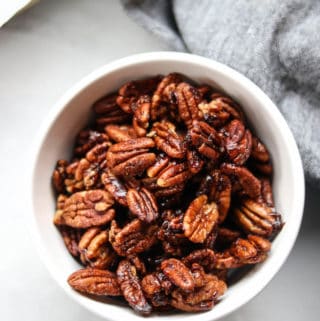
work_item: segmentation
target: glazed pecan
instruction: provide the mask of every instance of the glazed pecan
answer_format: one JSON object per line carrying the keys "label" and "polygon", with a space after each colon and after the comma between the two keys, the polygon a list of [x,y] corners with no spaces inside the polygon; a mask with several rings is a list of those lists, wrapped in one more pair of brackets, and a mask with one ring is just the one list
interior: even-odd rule
{"label": "glazed pecan", "polygon": [[114,202],[112,196],[108,192],[101,190],[91,190],[89,191],[77,192],[72,195],[65,201],[65,205],[63,210],[62,217],[63,224],[76,228],[84,228],[103,225],[107,223],[113,219],[115,212],[111,207]]}
{"label": "glazed pecan", "polygon": [[262,174],[265,175],[269,176],[272,174],[273,168],[272,168],[270,155],[265,145],[256,137],[252,137],[252,145],[251,162],[251,166],[256,170]]}
{"label": "glazed pecan", "polygon": [[208,204],[208,197],[205,195],[201,195],[193,200],[189,206],[184,216],[183,223],[183,227],[185,235],[191,241],[195,243],[203,243],[216,224],[217,224],[219,215],[216,203],[212,202]]}
{"label": "glazed pecan", "polygon": [[130,114],[133,112],[132,105],[138,100],[140,96],[145,95],[151,95],[156,89],[161,79],[160,75],[155,77],[139,80],[131,81],[123,85],[119,90],[116,100],[118,104],[125,112]]}
{"label": "glazed pecan", "polygon": [[71,255],[77,258],[79,257],[79,251],[78,244],[80,240],[82,234],[82,230],[72,228],[68,226],[60,226],[59,229],[66,247]]}
{"label": "glazed pecan", "polygon": [[147,271],[144,261],[137,255],[130,257],[130,261],[135,267],[138,273],[143,276],[146,275]]}
{"label": "glazed pecan", "polygon": [[175,125],[168,121],[164,121],[160,122],[153,123],[152,131],[148,135],[149,137],[153,137],[157,148],[163,151],[170,157],[174,158],[181,159],[185,157],[186,149],[183,138],[176,133]]}
{"label": "glazed pecan", "polygon": [[142,179],[142,184],[150,191],[154,194],[157,199],[174,195],[182,191],[183,190],[185,185],[184,182],[179,184],[166,187],[159,186],[157,183],[158,179],[157,177],[149,177],[151,178],[146,178]]}
{"label": "glazed pecan", "polygon": [[233,242],[241,236],[241,234],[239,231],[230,229],[225,227],[219,227],[217,232],[216,243],[215,242],[216,247],[221,248],[225,248],[230,247],[230,246],[232,243]]}
{"label": "glazed pecan", "polygon": [[64,224],[63,217],[62,218],[63,213],[64,205],[65,207],[65,202],[68,198],[69,197],[63,194],[59,194],[59,195],[56,202],[56,211],[54,216],[53,221],[55,225],[60,226]]}
{"label": "glazed pecan", "polygon": [[68,281],[69,285],[74,289],[80,292],[87,294],[102,296],[121,296],[121,291],[115,273],[111,272],[107,270],[103,270],[90,268],[87,268],[76,271],[69,276]]}
{"label": "glazed pecan", "polygon": [[186,266],[191,267],[193,263],[197,263],[201,266],[208,272],[212,271],[214,269],[215,261],[215,252],[210,249],[206,248],[204,249],[196,250],[190,253],[188,256],[184,257],[182,261]]}
{"label": "glazed pecan", "polygon": [[148,250],[156,241],[156,234],[155,234],[157,227],[152,225],[147,226],[137,218],[128,224],[122,229],[120,229],[115,221],[112,222],[109,234],[109,240],[113,247],[116,252],[121,256],[128,256],[135,255]]}
{"label": "glazed pecan", "polygon": [[209,103],[205,102],[201,102],[198,107],[202,113],[204,120],[215,128],[219,128],[226,124],[229,120],[234,119],[239,119],[243,121],[244,117],[240,107],[237,103],[228,97],[220,93],[215,93],[211,96],[211,100]]}
{"label": "glazed pecan", "polygon": [[75,173],[77,169],[79,166],[80,161],[79,160],[75,160],[69,164],[66,168],[66,177],[64,181],[65,189],[65,191],[69,194],[84,190],[85,188],[83,180],[84,179],[78,180],[75,177]]}
{"label": "glazed pecan", "polygon": [[109,140],[108,136],[104,133],[101,133],[94,130],[86,129],[81,131],[80,132],[76,139],[76,145],[74,151],[74,152],[77,156],[81,157],[85,156],[88,151],[92,149],[96,145],[108,142]]}
{"label": "glazed pecan", "polygon": [[194,121],[192,127],[188,133],[188,139],[191,143],[197,150],[201,154],[211,159],[216,161],[219,157],[222,150],[223,150],[221,144],[221,139],[218,133],[215,129],[206,123],[202,121]]}
{"label": "glazed pecan", "polygon": [[186,157],[187,155],[187,162],[189,170],[193,175],[196,174],[201,171],[205,163],[198,152],[194,149],[188,149],[187,152]]}
{"label": "glazed pecan", "polygon": [[142,290],[139,278],[138,278],[135,266],[131,264],[129,260],[122,260],[119,264],[117,270],[116,275],[117,273],[117,279],[124,297],[131,307],[137,312],[143,314],[148,314],[152,312],[152,308],[147,301]]}
{"label": "glazed pecan", "polygon": [[176,73],[171,73],[162,79],[162,80],[158,85],[152,97],[151,114],[151,118],[153,121],[157,119],[161,113],[162,112],[159,113],[160,106],[164,99],[167,102],[173,99],[176,99],[171,96],[174,96],[174,91],[173,91],[176,87],[178,83],[182,82],[182,76]]}
{"label": "glazed pecan", "polygon": [[269,207],[265,204],[251,199],[246,199],[241,202],[240,206],[233,208],[233,214],[236,224],[247,233],[268,237],[275,232],[280,230],[282,226],[281,218],[278,214],[273,211],[273,208]]}
{"label": "glazed pecan", "polygon": [[175,285],[184,291],[188,292],[193,291],[193,290],[195,286],[193,278],[191,272],[181,261],[174,258],[170,258],[161,262],[161,269],[168,279]]}
{"label": "glazed pecan", "polygon": [[169,164],[170,158],[163,153],[162,153],[158,155],[157,156],[155,163],[147,169],[147,176],[151,178],[154,177],[155,177]]}
{"label": "glazed pecan", "polygon": [[134,113],[133,120],[133,127],[135,131],[136,136],[138,137],[142,137],[146,135],[148,127],[149,127],[150,111],[151,105],[151,100],[150,96],[146,95],[144,95],[139,97],[137,101],[133,103],[131,107]]}
{"label": "glazed pecan", "polygon": [[108,269],[114,267],[117,257],[115,253],[112,249],[108,244],[108,231],[97,227],[92,227],[87,230],[82,236],[78,246],[80,253],[80,258],[82,263],[91,267],[101,269]]}
{"label": "glazed pecan", "polygon": [[249,157],[251,153],[252,145],[252,136],[249,130],[245,128],[244,124],[240,120],[235,119],[228,124],[223,130],[223,134],[225,137],[224,142],[224,146],[229,158],[231,162],[237,165],[242,165],[246,162]]}
{"label": "glazed pecan", "polygon": [[226,290],[226,285],[223,281],[218,279],[215,275],[206,274],[203,282],[203,286],[199,287],[193,292],[186,294],[180,289],[177,289],[172,292],[172,299],[170,304],[177,309],[188,312],[192,312],[205,311],[211,309],[218,300],[224,293]]}
{"label": "glazed pecan", "polygon": [[268,206],[273,208],[274,207],[274,203],[272,189],[271,183],[269,178],[268,178],[265,177],[260,179],[261,185],[261,195],[263,200],[266,204]]}
{"label": "glazed pecan", "polygon": [[230,180],[227,176],[223,174],[218,170],[214,170],[211,175],[205,176],[201,182],[197,195],[207,194],[209,198],[209,201],[213,201],[217,204],[219,212],[219,223],[221,223],[225,220],[229,210],[231,202],[231,192],[232,188]]}
{"label": "glazed pecan", "polygon": [[154,141],[150,138],[137,138],[112,145],[109,149],[106,155],[107,163],[108,166],[112,171],[115,175],[124,176],[133,176],[142,174],[144,170],[151,166],[155,162],[156,158],[155,154],[148,152],[150,148],[152,148],[155,146]]}
{"label": "glazed pecan", "polygon": [[187,127],[190,128],[193,126],[192,124],[194,120],[200,120],[200,111],[198,107],[201,97],[198,89],[189,84],[185,82],[181,82],[176,88],[174,92],[176,98],[181,119],[182,119]]}
{"label": "glazed pecan", "polygon": [[65,180],[67,176],[67,170],[68,162],[65,160],[59,160],[56,165],[55,169],[52,176],[52,182],[56,193],[63,193],[65,190]]}
{"label": "glazed pecan", "polygon": [[103,129],[106,125],[111,124],[120,124],[129,121],[130,116],[122,110],[116,102],[117,96],[116,94],[111,94],[97,101],[93,106],[94,111],[96,116],[95,120],[98,128]]}
{"label": "glazed pecan", "polygon": [[190,175],[190,173],[186,162],[181,163],[171,162],[160,172],[157,178],[157,184],[161,187],[169,187],[176,186],[182,184],[183,184],[189,179]]}
{"label": "glazed pecan", "polygon": [[[236,187],[238,188],[233,190],[243,195],[248,195],[249,197],[254,199],[257,198],[261,195],[261,184],[258,178],[257,178],[245,167],[237,166],[233,164],[225,163],[221,165],[221,172],[226,175],[229,176],[233,184],[233,188]],[[234,184],[237,183],[238,185]]]}
{"label": "glazed pecan", "polygon": [[104,128],[110,139],[116,142],[117,143],[124,141],[125,141],[136,138],[136,135],[134,130],[133,127],[126,125],[115,125],[112,124],[108,125]]}
{"label": "glazed pecan", "polygon": [[141,188],[140,190],[133,189],[129,189],[127,195],[127,201],[130,211],[142,221],[149,223],[155,220],[158,216],[158,208],[156,200],[152,193],[145,188]]}

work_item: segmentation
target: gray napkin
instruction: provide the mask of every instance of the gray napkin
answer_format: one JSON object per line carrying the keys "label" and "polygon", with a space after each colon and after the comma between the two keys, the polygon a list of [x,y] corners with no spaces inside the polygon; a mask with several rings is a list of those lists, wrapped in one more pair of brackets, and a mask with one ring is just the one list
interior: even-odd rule
{"label": "gray napkin", "polygon": [[181,51],[188,51],[214,59],[228,65],[244,74],[264,90],[277,105],[286,119],[293,132],[302,156],[307,180],[320,188],[320,1],[316,0],[202,0],[198,1],[190,0],[160,0],[156,1],[148,0],[121,0],[128,14],[140,24],[171,45],[173,49]]}

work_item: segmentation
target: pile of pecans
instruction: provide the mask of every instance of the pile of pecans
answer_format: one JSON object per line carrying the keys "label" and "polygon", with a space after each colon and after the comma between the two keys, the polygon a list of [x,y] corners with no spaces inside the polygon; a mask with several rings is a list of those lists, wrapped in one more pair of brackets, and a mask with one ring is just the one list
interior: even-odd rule
{"label": "pile of pecans", "polygon": [[282,227],[281,216],[275,212],[271,184],[272,166],[268,150],[249,128],[241,108],[235,101],[207,85],[198,85],[180,74],[173,73],[164,77],[160,76],[128,82],[121,87],[118,92],[102,98],[93,105],[94,123],[88,128],[81,131],[77,137],[71,161],[59,160],[53,174],[53,183],[57,196],[57,209],[54,220],[71,255],[85,267],[71,274],[68,280],[71,287],[85,294],[100,296],[122,296],[135,311],[147,315],[153,310],[176,309],[189,312],[203,311],[211,309],[227,289],[231,270],[264,261],[271,247],[270,241]]}

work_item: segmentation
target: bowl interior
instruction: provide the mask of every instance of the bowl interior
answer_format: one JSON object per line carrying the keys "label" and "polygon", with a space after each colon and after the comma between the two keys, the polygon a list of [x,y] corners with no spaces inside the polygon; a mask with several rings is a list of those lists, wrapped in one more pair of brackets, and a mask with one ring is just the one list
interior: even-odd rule
{"label": "bowl interior", "polygon": [[[250,123],[259,137],[267,146],[272,156],[274,171],[273,185],[277,212],[281,213],[286,224],[274,242],[270,256],[264,263],[256,266],[239,281],[230,287],[220,303],[211,311],[201,314],[202,320],[212,320],[222,316],[246,302],[262,289],[282,265],[294,242],[300,225],[304,196],[303,176],[300,159],[292,136],[286,124],[274,105],[258,88],[245,78],[229,68],[211,61],[182,54],[154,55],[127,60],[104,67],[87,78],[70,91],[57,105],[41,133],[34,167],[32,189],[33,215],[37,240],[40,245],[41,254],[53,276],[68,293],[90,309],[110,320],[120,320],[122,316],[141,320],[141,317],[133,313],[131,309],[113,303],[105,304],[85,297],[71,290],[66,282],[67,276],[81,266],[69,255],[57,230],[52,223],[55,206],[54,194],[51,185],[52,172],[58,159],[69,159],[76,133],[87,124],[91,111],[90,106],[99,98],[115,90],[126,81],[176,71],[184,74],[200,83],[207,83],[223,90],[235,99],[241,104]],[[164,317],[175,319],[194,319],[200,316],[196,314],[171,314]],[[162,317],[154,314],[149,318]]]}

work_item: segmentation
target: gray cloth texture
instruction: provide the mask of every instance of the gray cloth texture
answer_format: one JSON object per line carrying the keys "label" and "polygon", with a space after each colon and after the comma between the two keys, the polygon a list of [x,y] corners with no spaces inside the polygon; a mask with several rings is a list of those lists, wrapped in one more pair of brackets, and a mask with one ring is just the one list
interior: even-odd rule
{"label": "gray cloth texture", "polygon": [[302,158],[307,181],[320,188],[320,1],[316,0],[201,0],[197,1],[191,0],[122,0],[123,5],[128,14],[138,23],[169,44],[174,50],[195,53],[221,62],[237,70],[245,75],[265,91],[270,98],[274,101],[287,121],[296,139]]}

